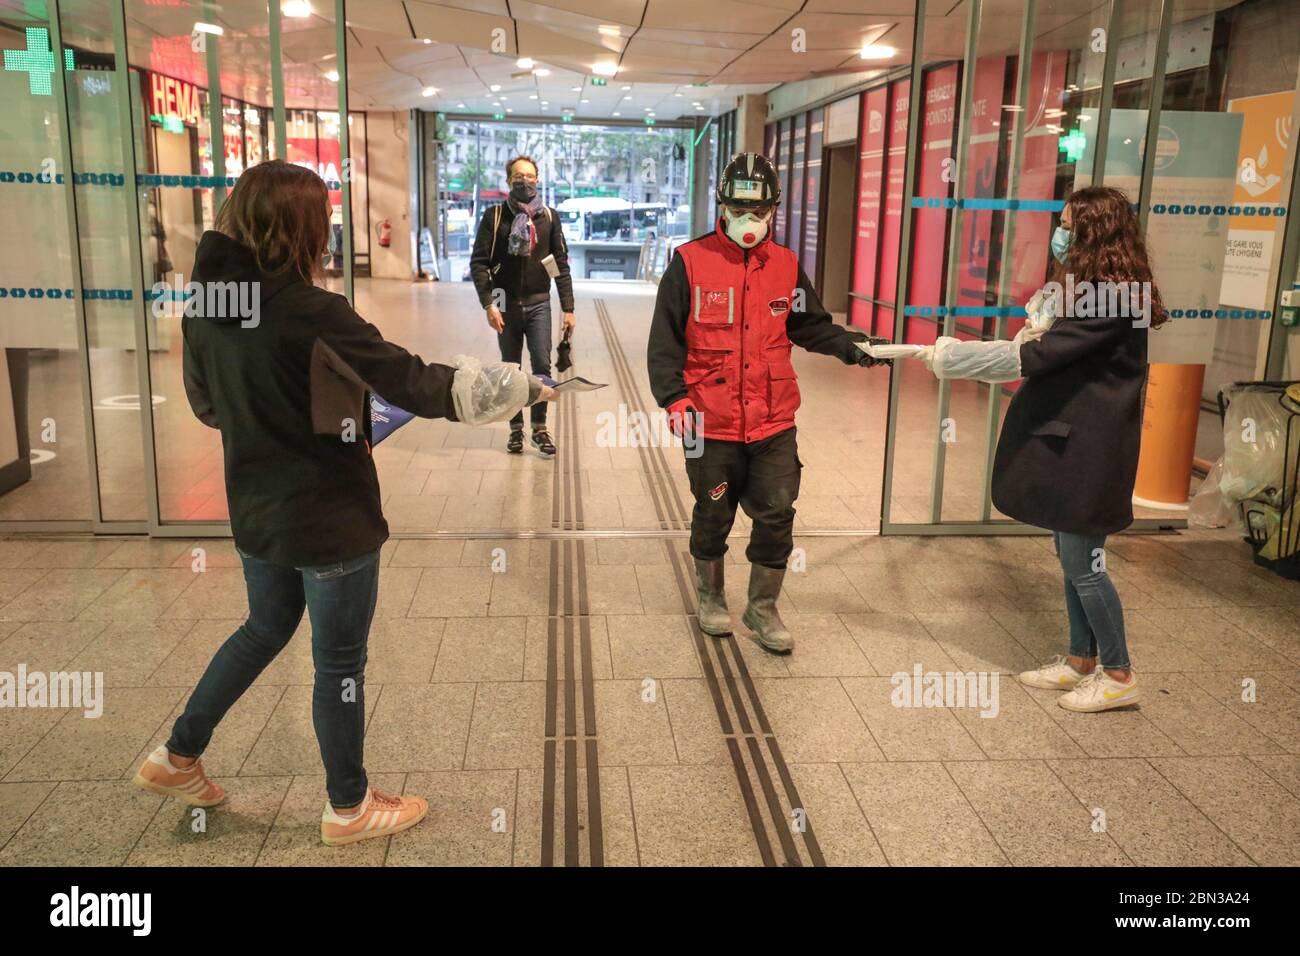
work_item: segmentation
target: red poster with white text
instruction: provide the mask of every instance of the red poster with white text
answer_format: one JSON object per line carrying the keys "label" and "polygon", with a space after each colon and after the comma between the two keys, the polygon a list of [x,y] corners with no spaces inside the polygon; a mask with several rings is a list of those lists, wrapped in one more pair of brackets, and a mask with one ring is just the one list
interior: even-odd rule
{"label": "red poster with white text", "polygon": [[[997,174],[1000,141],[1003,135],[1000,127],[1001,107],[1008,60],[1006,56],[987,56],[977,60],[971,102],[970,137],[967,146],[964,197],[991,198],[1000,195]],[[961,224],[962,235],[958,250],[959,268],[956,302],[959,306],[982,307],[990,304],[997,291],[996,276],[991,275],[993,218],[1003,219],[1001,213],[985,209],[964,209]],[[959,331],[957,337],[970,337]]]}
{"label": "red poster with white text", "polygon": [[[955,151],[953,141],[956,114],[958,71],[956,63],[926,72],[923,82],[922,124],[920,142],[921,154],[914,194],[927,200],[950,198],[955,168]],[[913,210],[909,289],[905,304],[935,307],[943,304],[943,298],[948,226],[952,213],[943,207],[933,208],[928,205]],[[905,342],[916,344],[931,344],[937,339],[939,327],[932,321],[916,318],[907,322]]]}
{"label": "red poster with white text", "polygon": [[[884,166],[886,134],[885,126],[889,92],[883,86],[863,94],[860,99],[859,163],[857,177],[857,202],[855,214],[855,241],[850,290],[873,299],[878,296],[878,275],[876,269],[881,220],[882,179]],[[872,329],[873,303],[851,296],[849,306],[849,323],[866,329]]]}
{"label": "red poster with white text", "polygon": [[[910,81],[903,80],[890,83],[886,116],[887,140],[885,162],[881,246],[877,284],[879,290],[877,298],[887,301],[895,301],[906,158],[909,99],[908,92]],[[894,329],[894,310],[886,307],[875,309],[874,334],[892,338]]]}

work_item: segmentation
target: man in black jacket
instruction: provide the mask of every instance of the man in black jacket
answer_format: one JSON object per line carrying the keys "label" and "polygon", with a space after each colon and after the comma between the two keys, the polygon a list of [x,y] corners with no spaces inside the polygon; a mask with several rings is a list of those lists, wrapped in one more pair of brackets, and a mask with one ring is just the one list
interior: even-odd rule
{"label": "man in black jacket", "polygon": [[[470,261],[471,274],[488,322],[498,335],[502,361],[521,363],[525,337],[528,344],[533,375],[551,375],[552,322],[550,290],[552,276],[561,299],[563,334],[568,334],[574,326],[574,299],[565,243],[557,212],[543,203],[538,191],[538,167],[531,157],[521,155],[506,163],[510,194],[506,202],[486,210],[480,222]],[[557,452],[546,426],[546,404],[540,403],[531,407],[532,443],[547,458]],[[523,412],[512,419],[507,449],[512,454],[523,452]]]}

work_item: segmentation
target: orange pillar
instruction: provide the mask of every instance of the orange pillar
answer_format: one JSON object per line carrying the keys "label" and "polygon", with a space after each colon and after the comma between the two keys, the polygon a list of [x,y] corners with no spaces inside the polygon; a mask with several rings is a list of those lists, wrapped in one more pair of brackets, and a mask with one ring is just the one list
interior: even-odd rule
{"label": "orange pillar", "polygon": [[1205,366],[1181,364],[1152,364],[1149,369],[1144,411],[1139,461],[1133,498],[1135,503],[1143,506],[1171,510],[1185,508],[1188,500]]}

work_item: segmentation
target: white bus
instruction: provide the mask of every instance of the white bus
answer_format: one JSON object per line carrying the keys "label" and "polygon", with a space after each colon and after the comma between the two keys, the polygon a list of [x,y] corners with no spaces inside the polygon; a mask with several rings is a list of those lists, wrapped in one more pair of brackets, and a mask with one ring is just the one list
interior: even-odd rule
{"label": "white bus", "polygon": [[626,200],[613,197],[576,197],[563,200],[556,208],[559,214],[565,239],[570,242],[582,242],[594,240],[631,239],[631,216],[632,204]]}

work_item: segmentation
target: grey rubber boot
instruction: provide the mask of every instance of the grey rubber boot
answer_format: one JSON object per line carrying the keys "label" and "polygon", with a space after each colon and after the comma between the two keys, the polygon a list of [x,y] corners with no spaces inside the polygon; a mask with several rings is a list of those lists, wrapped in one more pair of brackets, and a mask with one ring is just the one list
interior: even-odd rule
{"label": "grey rubber boot", "polygon": [[781,620],[776,607],[785,573],[784,569],[776,570],[757,564],[752,564],[748,592],[748,604],[742,618],[743,624],[755,633],[759,642],[764,648],[779,653],[788,653],[794,648],[794,639]]}
{"label": "grey rubber boot", "polygon": [[701,630],[712,636],[725,636],[732,633],[731,619],[726,604],[724,585],[724,559],[708,561],[694,558],[696,572],[698,619]]}

